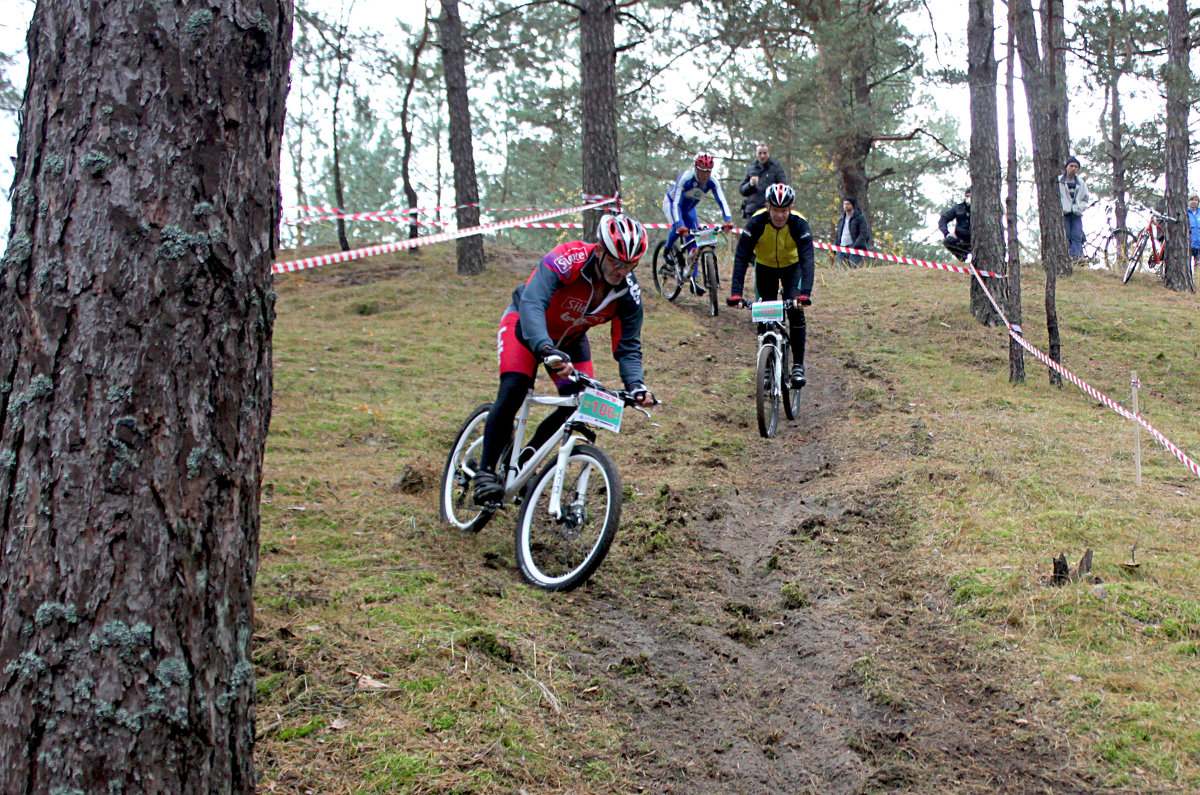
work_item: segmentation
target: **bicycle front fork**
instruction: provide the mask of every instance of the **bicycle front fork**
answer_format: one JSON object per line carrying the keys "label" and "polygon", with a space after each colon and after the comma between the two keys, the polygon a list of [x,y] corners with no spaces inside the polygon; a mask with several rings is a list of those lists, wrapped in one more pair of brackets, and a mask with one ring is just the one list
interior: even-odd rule
{"label": "bicycle front fork", "polygon": [[[569,432],[558,450],[551,491],[549,509],[550,516],[557,521],[563,517],[562,502],[562,493],[568,461],[575,447],[579,442],[581,438]],[[576,491],[575,502],[582,501],[582,495],[586,493],[586,488],[589,471],[585,469],[581,475]]]}

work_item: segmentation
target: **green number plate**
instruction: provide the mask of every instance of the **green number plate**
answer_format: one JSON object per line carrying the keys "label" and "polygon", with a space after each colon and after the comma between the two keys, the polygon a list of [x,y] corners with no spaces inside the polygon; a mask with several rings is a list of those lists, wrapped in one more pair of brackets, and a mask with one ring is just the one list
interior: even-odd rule
{"label": "green number plate", "polygon": [[715,229],[704,229],[696,232],[693,237],[694,241],[697,246],[704,246],[715,245],[717,238],[717,233]]}
{"label": "green number plate", "polygon": [[616,396],[590,388],[583,393],[580,404],[575,414],[575,418],[597,427],[619,433],[624,405]]}
{"label": "green number plate", "polygon": [[752,306],[752,322],[767,322],[776,321],[781,322],[783,319],[783,301],[777,300],[775,301],[761,301],[755,302]]}

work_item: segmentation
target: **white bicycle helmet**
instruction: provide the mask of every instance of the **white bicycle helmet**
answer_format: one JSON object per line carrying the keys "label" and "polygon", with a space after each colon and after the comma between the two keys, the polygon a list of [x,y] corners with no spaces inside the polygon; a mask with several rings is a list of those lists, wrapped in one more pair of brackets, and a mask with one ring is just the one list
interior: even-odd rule
{"label": "white bicycle helmet", "polygon": [[765,193],[766,202],[769,206],[778,207],[789,207],[793,205],[795,200],[795,191],[789,186],[783,183],[774,183],[768,187]]}

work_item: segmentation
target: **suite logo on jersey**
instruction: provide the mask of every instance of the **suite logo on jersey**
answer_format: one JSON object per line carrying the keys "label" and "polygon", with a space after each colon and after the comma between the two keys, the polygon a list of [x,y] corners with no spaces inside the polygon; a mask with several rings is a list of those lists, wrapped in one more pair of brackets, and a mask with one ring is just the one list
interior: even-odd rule
{"label": "suite logo on jersey", "polygon": [[583,250],[575,250],[559,256],[553,260],[553,266],[563,275],[569,274],[574,264],[585,261],[587,257],[587,252]]}

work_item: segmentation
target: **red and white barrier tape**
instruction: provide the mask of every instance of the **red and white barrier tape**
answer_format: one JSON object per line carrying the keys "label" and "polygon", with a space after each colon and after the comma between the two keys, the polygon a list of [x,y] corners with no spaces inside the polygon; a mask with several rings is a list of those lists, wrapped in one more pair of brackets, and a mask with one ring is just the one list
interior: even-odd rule
{"label": "red and white barrier tape", "polygon": [[370,213],[338,214],[302,217],[297,219],[284,221],[284,225],[298,225],[304,223],[314,223],[340,219],[360,221],[394,221],[402,225],[437,226],[446,226],[438,221],[421,221],[401,215],[384,212],[374,212]]}
{"label": "red and white barrier tape", "polygon": [[[816,242],[813,246],[816,248],[871,257],[899,263],[916,265],[928,268],[961,273],[969,275],[973,272],[970,268],[900,256],[892,255],[881,252],[856,249]],[[583,224],[576,222],[562,222],[560,223],[532,223],[517,225],[526,228],[548,228],[553,229],[582,228]],[[663,223],[644,223],[643,226],[648,229],[669,229],[671,225]],[[1004,274],[1000,274],[984,271],[981,275],[996,278],[1007,278]],[[733,228],[731,234],[740,234],[741,228]]]}
{"label": "red and white barrier tape", "polygon": [[332,213],[337,214],[342,212],[340,208],[309,205],[294,205],[292,206],[285,206],[283,210],[299,210],[304,212],[323,213]]}
{"label": "red and white barrier tape", "polygon": [[[374,216],[384,217],[401,216],[416,214],[426,214],[439,211],[452,211],[469,207],[477,207],[483,212],[522,212],[539,213],[556,211],[556,208],[520,207],[492,208],[485,207],[477,203],[469,203],[461,205],[449,205],[424,208],[401,208],[360,213],[345,214],[339,208],[303,205],[286,206],[284,210],[297,210],[321,214],[322,217],[308,217],[285,221],[292,224],[334,219],[341,217],[347,220],[375,220]],[[584,194],[581,200],[587,203],[598,203],[602,204],[619,203],[618,197],[608,197],[592,194]]]}
{"label": "red and white barrier tape", "polygon": [[982,277],[986,272],[979,271],[971,266],[973,274],[994,309],[1004,322],[1010,336],[1024,349],[1037,359],[1088,395],[1099,401],[1126,419],[1134,421],[1142,427],[1158,442],[1196,475],[1200,478],[1200,466],[1138,413],[1130,411],[1084,381],[1038,349],[1022,336],[1021,328],[1011,323],[983,282]]}
{"label": "red and white barrier tape", "polygon": [[[826,250],[875,258],[893,262],[916,265],[923,267],[961,273],[970,275],[974,272],[971,268],[887,254],[878,251],[862,250],[824,243],[814,243],[814,247]],[[995,278],[1008,278],[1003,274],[989,272],[979,272],[984,276]]]}
{"label": "red and white barrier tape", "polygon": [[527,223],[566,214],[601,208],[609,202],[597,202],[590,204],[548,212],[538,215],[481,225],[465,229],[451,231],[348,251],[273,264],[272,273],[290,272],[392,252],[518,226]]}

